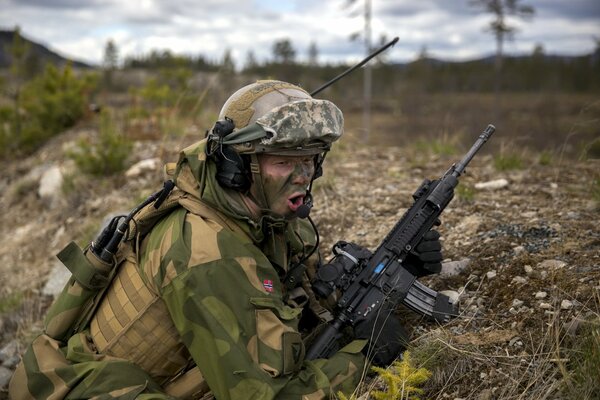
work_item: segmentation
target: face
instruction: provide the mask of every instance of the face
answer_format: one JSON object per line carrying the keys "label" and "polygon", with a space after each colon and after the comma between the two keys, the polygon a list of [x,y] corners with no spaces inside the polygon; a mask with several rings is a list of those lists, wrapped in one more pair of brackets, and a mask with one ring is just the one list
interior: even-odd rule
{"label": "face", "polygon": [[[271,211],[288,219],[294,218],[296,210],[302,204],[309,184],[314,173],[314,156],[309,155],[305,156],[285,156],[265,154],[259,154],[258,159],[261,173],[264,192]],[[258,198],[256,191],[258,190],[255,184],[252,184],[250,191],[255,198]]]}

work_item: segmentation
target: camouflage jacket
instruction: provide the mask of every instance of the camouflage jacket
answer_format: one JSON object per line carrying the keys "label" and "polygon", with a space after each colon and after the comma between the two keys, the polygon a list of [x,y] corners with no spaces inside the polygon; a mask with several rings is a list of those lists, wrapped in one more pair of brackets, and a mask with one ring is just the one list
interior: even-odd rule
{"label": "camouflage jacket", "polygon": [[[173,398],[164,391],[172,365],[184,365],[188,359],[194,362],[216,399],[321,399],[340,390],[347,393],[354,389],[362,372],[364,361],[361,351],[365,341],[353,341],[330,358],[310,361],[304,359],[304,344],[298,326],[304,305],[288,300],[289,289],[281,283],[288,266],[314,247],[314,234],[300,221],[285,222],[267,214],[257,221],[251,217],[237,193],[222,190],[214,179],[214,164],[205,161],[203,141],[184,150],[174,175],[178,190],[192,206],[178,208],[160,221],[142,241],[137,262],[122,267],[106,295],[89,328],[71,338],[67,345],[42,337],[30,347],[17,374],[28,388],[26,395],[14,398],[157,398]],[[126,321],[127,307],[135,306],[136,299],[128,299],[126,304],[118,306],[119,293],[129,285],[127,275],[139,274],[145,287],[136,289],[141,299],[147,292],[150,300],[137,308],[156,311],[153,322],[143,321],[145,325],[160,324],[137,339],[142,342],[131,347],[140,354],[131,357],[114,338],[100,344],[104,332],[118,326],[130,326],[141,321]],[[142,368],[152,356],[164,359],[165,372]],[[166,342],[173,344],[168,353],[161,354],[161,345]],[[194,213],[194,204],[211,211]],[[152,332],[163,332],[162,337],[151,338]],[[17,391],[11,382],[11,395]]]}

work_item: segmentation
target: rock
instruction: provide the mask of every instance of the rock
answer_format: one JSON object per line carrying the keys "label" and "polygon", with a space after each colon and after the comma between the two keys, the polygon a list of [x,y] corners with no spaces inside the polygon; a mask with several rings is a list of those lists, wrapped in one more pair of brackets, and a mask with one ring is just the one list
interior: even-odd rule
{"label": "rock", "polygon": [[453,261],[442,263],[442,268],[440,273],[440,277],[444,278],[458,275],[467,268],[470,264],[471,260],[467,258],[457,261]]}
{"label": "rock", "polygon": [[0,389],[3,389],[7,387],[11,377],[13,373],[13,371],[3,366],[0,366]]}
{"label": "rock", "polygon": [[508,186],[509,183],[507,179],[501,178],[503,179],[499,179],[486,182],[480,182],[475,184],[474,186],[476,189],[483,190],[497,190]]}
{"label": "rock", "polygon": [[16,355],[6,360],[2,365],[10,369],[12,369],[14,370],[21,359],[21,357],[20,355]]}
{"label": "rock", "polygon": [[491,280],[492,279],[496,277],[497,276],[497,272],[495,270],[491,270],[486,273],[486,277]]}
{"label": "rock", "polygon": [[543,291],[542,291],[535,293],[535,298],[538,299],[543,299],[547,297],[547,293]]}
{"label": "rock", "polygon": [[539,269],[548,270],[555,270],[563,268],[566,266],[566,263],[562,261],[558,260],[546,260],[537,265],[538,270]]}
{"label": "rock", "polygon": [[55,297],[60,294],[65,285],[71,276],[71,272],[60,262],[57,261],[50,272],[49,277],[44,286],[42,290],[42,294],[51,296]]}
{"label": "rock", "polygon": [[125,176],[130,177],[135,177],[140,175],[146,172],[156,172],[159,168],[162,161],[158,158],[151,158],[149,159],[145,159],[140,161],[136,163],[132,166],[125,172]]}
{"label": "rock", "polygon": [[55,247],[58,245],[65,233],[65,228],[64,226],[60,226],[57,231],[56,231],[52,240],[50,244],[50,247],[54,248]]}
{"label": "rock", "polygon": [[16,339],[14,339],[7,344],[1,349],[0,350],[0,364],[4,364],[6,361],[18,355],[18,343]]}
{"label": "rock", "polygon": [[523,305],[524,303],[523,301],[518,299],[514,299],[512,303],[512,306],[515,307],[519,307]]}
{"label": "rock", "polygon": [[552,305],[548,303],[543,302],[542,301],[539,305],[540,308],[546,310],[548,310],[552,308]]}
{"label": "rock", "polygon": [[490,400],[493,398],[493,394],[492,389],[486,388],[488,389],[482,389],[477,398],[477,400]]}
{"label": "rock", "polygon": [[456,304],[459,301],[460,295],[457,291],[449,290],[445,290],[438,292],[441,294],[448,296],[450,301],[452,304]]}
{"label": "rock", "polygon": [[515,255],[519,255],[525,252],[526,250],[524,246],[517,246],[513,248]]}
{"label": "rock", "polygon": [[525,278],[520,276],[516,276],[512,279],[511,283],[523,284],[527,283],[527,278]]}
{"label": "rock", "polygon": [[61,195],[61,191],[63,180],[63,175],[59,166],[55,165],[47,169],[41,176],[38,190],[38,194],[42,199],[49,200],[53,201]]}
{"label": "rock", "polygon": [[562,300],[561,305],[561,309],[565,310],[569,310],[569,309],[573,308],[573,302],[569,301],[571,300]]}
{"label": "rock", "polygon": [[520,347],[524,344],[523,343],[520,337],[517,336],[510,340],[509,345],[509,346],[513,347]]}
{"label": "rock", "polygon": [[525,265],[524,268],[524,272],[525,270],[526,275],[530,276],[533,272],[533,268],[529,265]]}

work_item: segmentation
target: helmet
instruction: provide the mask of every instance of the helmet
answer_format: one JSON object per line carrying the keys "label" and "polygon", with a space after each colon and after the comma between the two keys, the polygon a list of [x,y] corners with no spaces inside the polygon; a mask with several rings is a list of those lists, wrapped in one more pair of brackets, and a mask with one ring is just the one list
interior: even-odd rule
{"label": "helmet", "polygon": [[261,80],[237,90],[224,104],[219,115],[219,120],[208,134],[206,150],[208,156],[215,156],[217,164],[217,179],[221,185],[241,191],[247,190],[250,185],[250,163],[247,157],[242,156],[263,153],[286,155],[314,155],[326,153],[343,132],[343,116],[338,107],[326,100],[313,99],[304,89],[290,83],[273,80]]}
{"label": "helmet", "polygon": [[209,143],[213,146],[217,143],[221,145],[232,145],[238,154],[263,153],[293,155],[316,154],[328,151],[332,143],[343,134],[343,116],[340,110],[332,103],[326,100],[313,99],[304,89],[289,83],[273,80],[262,80],[243,87],[234,93],[225,103],[221,110],[219,117],[219,121],[228,121],[233,124],[231,131],[209,134]]}

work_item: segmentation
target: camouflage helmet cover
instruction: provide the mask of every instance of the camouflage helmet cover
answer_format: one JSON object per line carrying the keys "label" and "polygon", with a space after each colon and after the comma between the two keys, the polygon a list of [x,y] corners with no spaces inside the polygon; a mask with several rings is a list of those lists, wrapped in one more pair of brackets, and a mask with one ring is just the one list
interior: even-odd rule
{"label": "camouflage helmet cover", "polygon": [[232,144],[239,153],[262,153],[296,155],[320,153],[329,150],[331,143],[337,140],[343,133],[343,116],[339,108],[329,101],[313,99],[306,91],[297,86],[284,82],[272,80],[266,80],[247,85],[236,92],[225,102],[218,119],[230,118],[234,123],[236,129],[224,138],[222,144]]}

